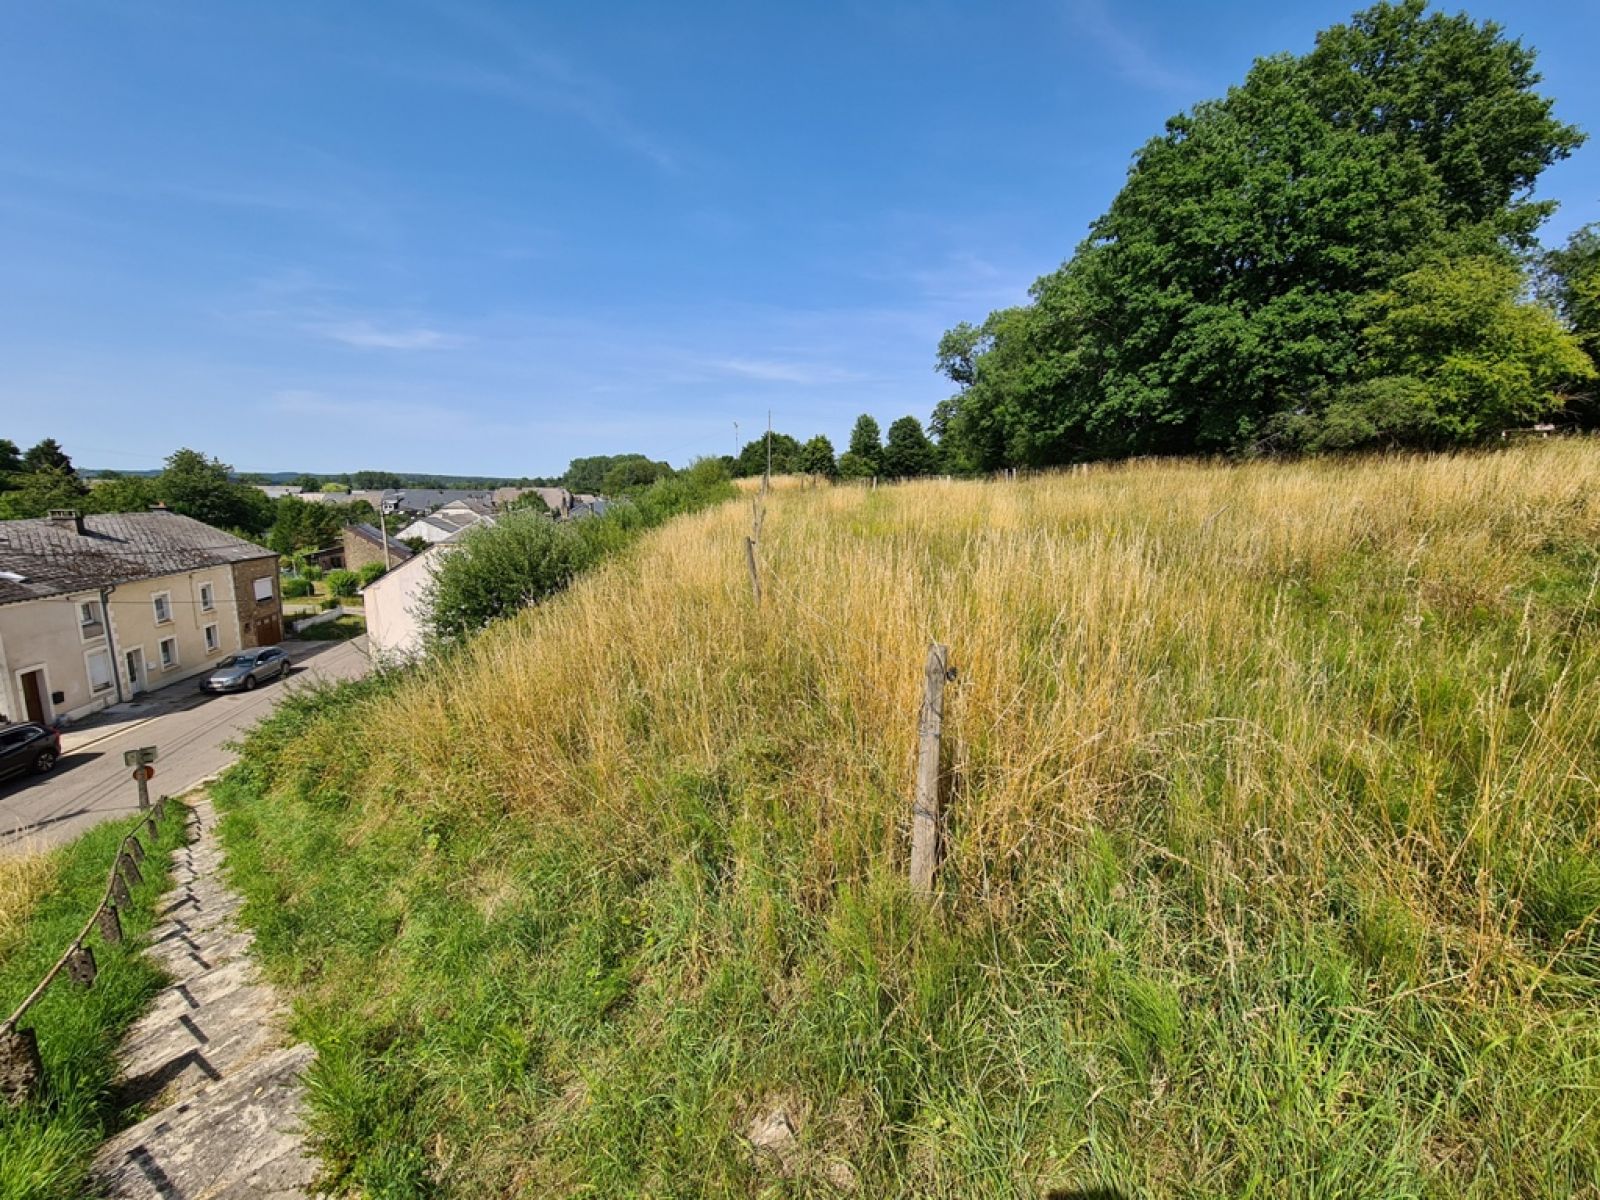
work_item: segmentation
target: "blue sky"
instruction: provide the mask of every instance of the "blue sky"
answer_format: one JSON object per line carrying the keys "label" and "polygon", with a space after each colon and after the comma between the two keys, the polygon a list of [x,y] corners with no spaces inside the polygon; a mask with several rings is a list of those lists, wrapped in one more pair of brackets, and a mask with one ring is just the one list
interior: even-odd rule
{"label": "blue sky", "polygon": [[[841,445],[856,414],[925,416],[949,388],[931,367],[941,330],[1023,298],[1029,282],[1064,259],[1119,186],[1132,151],[1172,114],[1240,79],[1256,55],[1308,49],[1316,30],[1346,17],[1356,4],[1282,0],[739,4],[407,3],[8,0],[0,59],[0,434],[24,444],[54,434],[82,466],[149,468],[180,444],[207,450],[245,470],[377,468],[518,475],[558,473],[573,455],[640,450],[675,461],[733,450],[735,420],[748,436],[767,419],[801,437],[823,431]],[[1563,203],[1546,241],[1600,215],[1600,5],[1590,0],[1479,0],[1469,8],[1534,45],[1559,114],[1598,138],[1545,176],[1539,193]]]}

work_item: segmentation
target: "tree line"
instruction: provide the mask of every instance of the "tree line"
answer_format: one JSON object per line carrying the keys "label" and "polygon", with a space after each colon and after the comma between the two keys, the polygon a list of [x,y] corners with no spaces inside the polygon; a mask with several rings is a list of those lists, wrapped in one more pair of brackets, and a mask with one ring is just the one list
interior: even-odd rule
{"label": "tree line", "polygon": [[1149,454],[1302,452],[1377,447],[1444,447],[1481,442],[1515,426],[1555,416],[1586,426],[1600,418],[1595,382],[1600,358],[1600,226],[1588,226],[1555,253],[1542,253],[1535,235],[1555,206],[1531,196],[1541,171],[1576,150],[1585,138],[1538,92],[1534,53],[1493,23],[1429,11],[1424,0],[1379,3],[1319,35],[1310,53],[1259,58],[1239,85],[1174,117],[1138,151],[1122,189],[1066,263],[1034,284],[1029,302],[946,332],[935,364],[958,388],[929,421],[947,466],[970,471]]}
{"label": "tree line", "polygon": [[163,470],[155,475],[125,475],[112,471],[100,472],[91,483],[84,480],[56,438],[46,438],[23,453],[10,439],[0,439],[0,519],[38,518],[60,508],[91,514],[141,512],[160,506],[265,545],[283,555],[336,544],[344,524],[361,521],[376,522],[380,516],[368,501],[358,500],[335,505],[307,502],[291,494],[275,500],[235,475],[230,465],[191,448],[181,448],[166,458]]}

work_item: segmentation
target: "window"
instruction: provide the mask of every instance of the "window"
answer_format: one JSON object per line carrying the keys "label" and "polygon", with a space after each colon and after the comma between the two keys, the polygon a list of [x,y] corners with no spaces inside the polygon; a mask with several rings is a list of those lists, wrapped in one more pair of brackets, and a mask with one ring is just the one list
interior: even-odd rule
{"label": "window", "polygon": [[160,650],[160,662],[162,669],[170,669],[178,665],[178,648],[176,638],[169,637],[161,640],[159,644]]}
{"label": "window", "polygon": [[160,624],[171,623],[172,615],[170,593],[162,592],[153,594],[152,599],[155,623]]}
{"label": "window", "polygon": [[103,611],[100,600],[79,601],[80,635],[82,640],[88,641],[104,636],[104,628]]}
{"label": "window", "polygon": [[207,582],[200,585],[199,593],[200,597],[200,606],[203,611],[209,612],[215,610],[213,584]]}
{"label": "window", "polygon": [[209,624],[204,627],[205,646],[208,653],[216,653],[220,647],[220,639],[219,628],[217,624]]}
{"label": "window", "polygon": [[109,653],[104,649],[96,649],[85,655],[91,692],[97,694],[110,690],[113,686],[112,664]]}
{"label": "window", "polygon": [[273,597],[273,581],[269,575],[255,580],[253,585],[254,591],[254,598],[258,601],[270,601]]}

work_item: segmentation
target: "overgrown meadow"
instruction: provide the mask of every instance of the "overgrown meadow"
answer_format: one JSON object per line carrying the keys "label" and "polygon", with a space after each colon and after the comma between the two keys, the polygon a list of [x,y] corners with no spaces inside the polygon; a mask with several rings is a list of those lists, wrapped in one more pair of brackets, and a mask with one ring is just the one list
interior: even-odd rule
{"label": "overgrown meadow", "polygon": [[[293,701],[256,733],[218,793],[231,860],[271,968],[295,996],[297,1030],[317,1044],[313,1125],[335,1189],[370,1196],[1400,1196],[1559,1197],[1600,1193],[1600,639],[1600,444],[1573,439],[1481,455],[1237,466],[1147,463],[1020,481],[778,489],[769,499],[758,555],[766,599],[753,604],[744,557],[749,499],[673,522],[555,597],[419,668]],[[923,657],[930,638],[948,643],[959,673],[945,704],[947,843],[937,903],[920,906],[903,886]],[[744,1134],[779,1110],[796,1129],[792,1144],[757,1155]]]}

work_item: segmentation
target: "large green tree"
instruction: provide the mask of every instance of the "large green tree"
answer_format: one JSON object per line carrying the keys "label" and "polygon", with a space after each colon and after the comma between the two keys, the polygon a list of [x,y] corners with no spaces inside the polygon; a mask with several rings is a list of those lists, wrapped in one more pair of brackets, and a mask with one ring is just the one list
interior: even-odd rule
{"label": "large green tree", "polygon": [[29,472],[37,472],[49,470],[75,474],[74,464],[56,439],[47,437],[27,450],[23,457],[22,470]]}
{"label": "large green tree", "polygon": [[867,476],[881,473],[883,448],[881,429],[877,421],[869,414],[861,414],[853,426],[846,453],[852,456],[852,470]]}
{"label": "large green tree", "polygon": [[801,446],[794,465],[796,470],[805,474],[833,478],[838,474],[838,468],[833,445],[827,437],[819,434],[810,439]]}
{"label": "large green tree", "polygon": [[793,436],[779,432],[765,433],[745,444],[735,464],[734,472],[736,476],[750,477],[763,475],[767,469],[770,457],[771,470],[774,475],[787,474],[798,471],[801,445]]}
{"label": "large green tree", "polygon": [[[1362,382],[1379,366],[1366,344],[1372,298],[1440,257],[1503,257],[1527,248],[1550,206],[1529,196],[1538,173],[1581,143],[1580,132],[1554,118],[1551,101],[1535,91],[1534,54],[1493,24],[1427,10],[1424,0],[1378,4],[1320,35],[1312,53],[1258,60],[1241,85],[1168,121],[1166,131],[1139,150],[1124,187],[1065,266],[1035,283],[1031,303],[949,331],[939,347],[938,365],[963,391],[941,424],[958,457],[974,469],[1141,453],[1237,450],[1256,445],[1276,418],[1302,410],[1310,397]],[[1458,426],[1488,433],[1494,414]]]}
{"label": "large green tree", "polygon": [[253,536],[263,534],[275,519],[272,504],[259,489],[233,482],[231,467],[196,450],[185,448],[175,452],[165,460],[165,468],[157,481],[158,496],[173,510],[222,529],[238,530]]}
{"label": "large green tree", "polygon": [[920,422],[913,416],[905,416],[891,423],[882,457],[884,473],[894,478],[913,478],[934,473],[938,465],[938,452],[924,431]]}
{"label": "large green tree", "polygon": [[1588,351],[1600,366],[1600,222],[1585,226],[1574,233],[1563,247],[1547,254],[1545,264],[1552,299],[1571,329],[1583,342]]}

